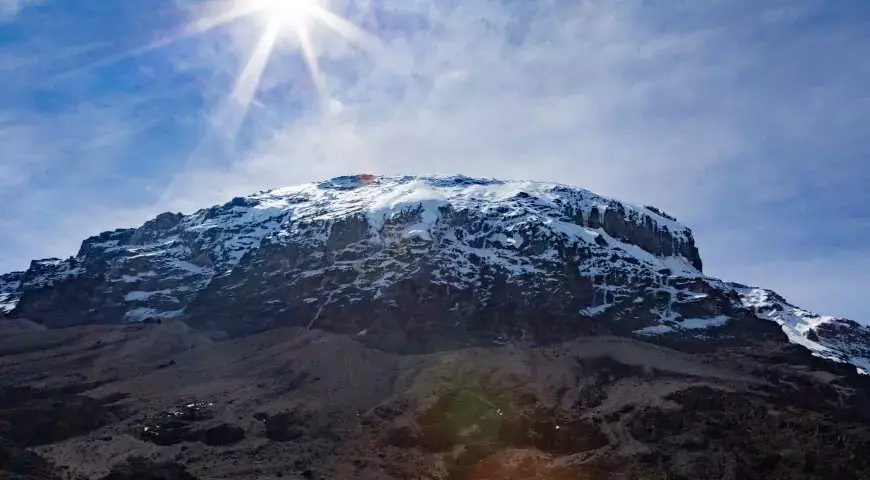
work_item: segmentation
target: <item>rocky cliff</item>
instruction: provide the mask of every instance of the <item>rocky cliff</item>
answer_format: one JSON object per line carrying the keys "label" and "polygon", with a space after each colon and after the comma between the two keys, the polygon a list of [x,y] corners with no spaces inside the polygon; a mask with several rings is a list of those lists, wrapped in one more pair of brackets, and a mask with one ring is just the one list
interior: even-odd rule
{"label": "rocky cliff", "polygon": [[818,356],[855,365],[859,370],[870,371],[870,330],[852,321],[815,315],[795,307],[771,291],[725,282],[705,276],[691,230],[656,208],[628,205],[581,189],[556,184],[453,177],[386,177],[350,176],[312,184],[263,192],[186,215],[165,213],[135,229],[116,230],[85,240],[75,258],[35,261],[27,271],[0,277],[0,312],[53,327],[134,322],[175,318],[218,337],[243,335],[284,326],[300,326],[353,335],[380,349],[421,352],[480,345],[507,344],[545,345],[583,335],[612,334],[680,344],[693,350],[765,336],[802,345]]}

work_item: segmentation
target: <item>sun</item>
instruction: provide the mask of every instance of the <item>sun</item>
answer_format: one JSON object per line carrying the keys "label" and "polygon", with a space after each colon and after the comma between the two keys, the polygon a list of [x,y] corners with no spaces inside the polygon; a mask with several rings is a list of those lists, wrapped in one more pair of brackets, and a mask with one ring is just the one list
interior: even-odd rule
{"label": "sun", "polygon": [[233,0],[234,6],[220,18],[229,18],[258,17],[263,27],[262,33],[237,81],[236,86],[229,98],[229,132],[235,131],[246,115],[249,107],[253,102],[263,74],[271,57],[278,46],[278,41],[289,34],[308,67],[311,81],[321,106],[331,106],[333,102],[329,95],[318,60],[318,50],[314,40],[313,31],[315,27],[325,27],[345,40],[371,52],[379,48],[379,42],[374,36],[330,10],[327,4],[328,0]]}
{"label": "sun", "polygon": [[315,34],[321,26],[363,51],[378,56],[381,46],[379,38],[330,10],[327,0],[207,0],[202,14],[170,35],[162,37],[151,43],[121,54],[103,59],[65,74],[69,75],[108,65],[162,48],[184,39],[200,36],[222,27],[239,22],[253,20],[260,25],[259,37],[237,77],[233,88],[227,98],[224,107],[220,108],[214,123],[233,136],[247,115],[249,107],[254,101],[262,78],[271,58],[278,49],[289,49],[301,55],[305,61],[319,106],[328,107],[333,104],[326,87],[326,83],[318,62],[319,50],[315,40]]}
{"label": "sun", "polygon": [[296,29],[307,28],[314,19],[316,15],[317,10],[322,10],[324,7],[320,1],[314,0],[253,0],[252,7],[259,11],[265,18],[269,22],[277,22],[287,26],[291,26]]}

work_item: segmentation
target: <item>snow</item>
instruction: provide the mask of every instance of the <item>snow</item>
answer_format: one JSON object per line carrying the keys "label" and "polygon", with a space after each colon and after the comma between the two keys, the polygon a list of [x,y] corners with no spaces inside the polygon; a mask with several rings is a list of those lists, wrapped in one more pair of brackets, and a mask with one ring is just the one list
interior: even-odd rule
{"label": "snow", "polygon": [[58,260],[60,259],[46,259],[34,261],[29,272],[31,275],[26,276],[26,280],[22,280],[21,289],[48,288],[58,282],[80,276],[85,273],[84,268],[76,264],[75,259]]}
{"label": "snow", "polygon": [[610,304],[603,304],[593,307],[588,307],[582,310],[581,314],[592,317],[597,316],[605,312],[614,305]]}
{"label": "snow", "polygon": [[0,313],[9,313],[14,309],[17,304],[19,299],[18,296],[11,293],[0,293]]}
{"label": "snow", "polygon": [[671,275],[690,278],[694,278],[705,277],[702,273],[696,269],[684,258],[677,256],[659,257],[650,253],[638,246],[620,241],[609,235],[601,229],[597,229],[596,233],[604,238],[610,246],[615,247],[623,251],[632,257],[643,262],[654,269],[659,270],[667,269],[671,271]]}
{"label": "snow", "polygon": [[744,306],[756,308],[760,317],[776,322],[782,326],[783,330],[792,342],[800,344],[814,351],[823,352],[825,347],[806,338],[810,330],[824,323],[832,321],[834,317],[819,316],[776,300],[766,290],[758,288],[751,288],[740,292]]}
{"label": "snow", "polygon": [[680,256],[667,256],[659,259],[663,267],[668,269],[672,272],[672,276],[676,276],[688,278],[698,278],[705,277],[705,275],[699,271],[686,259]]}
{"label": "snow", "polygon": [[665,323],[644,328],[633,332],[642,335],[658,335],[689,330],[700,330],[723,326],[729,321],[729,317],[725,316],[718,316],[710,318],[689,318],[674,320],[669,320]]}
{"label": "snow", "polygon": [[[585,243],[594,243],[596,238],[601,235],[601,232],[569,222],[556,220],[548,218],[542,222],[542,223],[556,232],[564,234],[570,238],[581,241]],[[644,251],[644,253],[649,254]]]}
{"label": "snow", "polygon": [[729,321],[729,317],[725,316],[716,316],[718,317],[706,318],[694,318],[684,319],[678,322],[679,327],[683,329],[704,329],[723,326]]}
{"label": "snow", "polygon": [[641,329],[635,331],[634,333],[642,335],[658,335],[670,333],[674,332],[676,330],[672,327],[664,324],[658,324],[660,325],[655,325]]}
{"label": "snow", "polygon": [[199,266],[188,261],[175,259],[172,259],[167,262],[167,265],[174,269],[178,270],[182,270],[191,274],[206,275],[212,274],[213,270],[206,267]]}
{"label": "snow", "polygon": [[150,278],[157,276],[156,272],[151,271],[145,272],[134,275],[126,275],[128,274],[121,275],[121,281],[125,283],[136,283],[140,281],[145,279]]}
{"label": "snow", "polygon": [[741,301],[745,307],[754,308],[760,318],[774,322],[780,325],[790,342],[800,345],[808,349],[816,356],[840,362],[848,362],[855,366],[860,373],[870,374],[870,356],[864,357],[852,356],[849,351],[851,346],[839,345],[834,345],[821,339],[817,341],[808,338],[810,332],[821,325],[839,320],[835,317],[817,315],[789,304],[768,290],[755,287],[736,287],[735,289],[740,295]]}
{"label": "snow", "polygon": [[10,313],[16,307],[21,295],[20,289],[22,284],[22,279],[25,272],[14,272],[0,276],[0,314]]}
{"label": "snow", "polygon": [[132,291],[127,293],[124,298],[125,302],[142,301],[146,301],[153,296],[158,295],[170,295],[174,292],[171,290],[163,290],[159,291]]}
{"label": "snow", "polygon": [[173,318],[181,316],[183,314],[183,310],[163,311],[151,308],[141,307],[139,308],[135,308],[127,311],[123,319],[124,321],[132,323],[143,322],[150,319],[156,319]]}
{"label": "snow", "polygon": [[402,186],[375,200],[366,212],[370,228],[375,232],[382,232],[384,224],[401,214],[405,214],[419,210],[420,222],[407,226],[401,236],[405,238],[418,237],[425,240],[432,240],[431,232],[440,215],[439,209],[447,205],[445,196],[430,186],[420,181],[414,181]]}
{"label": "snow", "polygon": [[[677,238],[687,239],[692,235],[688,229],[645,208],[617,202],[585,190],[553,183],[475,179],[462,176],[398,177],[376,177],[365,181],[352,175],[322,182],[261,192],[223,206],[200,211],[182,221],[176,236],[184,237],[186,232],[214,237],[212,251],[221,266],[214,271],[227,271],[240,262],[246,253],[259,247],[265,242],[284,244],[292,242],[323,242],[328,236],[333,224],[339,220],[361,215],[366,219],[374,239],[383,245],[414,238],[431,242],[445,210],[464,211],[486,215],[499,224],[503,237],[493,236],[492,241],[501,241],[503,245],[518,250],[528,243],[522,229],[543,224],[551,233],[564,235],[579,242],[593,242],[599,234],[564,217],[564,205],[569,205],[586,219],[593,207],[603,211],[613,205],[621,205],[629,213],[634,212],[641,223],[645,217],[668,229]],[[675,259],[658,259],[641,249],[632,249],[628,255],[638,255],[658,265],[676,263],[684,272],[686,263]],[[506,267],[528,271],[527,267],[510,266],[515,264],[500,253],[482,255]],[[413,222],[393,222],[400,229],[385,231],[385,225],[403,215],[409,215]],[[214,275],[208,268],[198,266],[200,275]],[[505,208],[503,215],[495,212],[495,208]]]}

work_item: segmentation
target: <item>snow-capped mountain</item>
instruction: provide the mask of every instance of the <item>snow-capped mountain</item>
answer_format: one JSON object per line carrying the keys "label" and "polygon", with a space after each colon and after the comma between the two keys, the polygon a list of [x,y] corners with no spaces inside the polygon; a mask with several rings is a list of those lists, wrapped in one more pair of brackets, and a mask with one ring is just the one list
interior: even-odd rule
{"label": "snow-capped mountain", "polygon": [[705,277],[691,230],[656,208],[630,205],[580,189],[557,184],[454,177],[376,177],[361,175],[259,193],[187,215],[165,213],[135,229],[114,230],[86,240],[75,258],[34,261],[28,271],[0,277],[0,311],[56,327],[93,323],[133,322],[178,316],[197,328],[237,335],[284,325],[302,325],[362,336],[381,347],[428,350],[485,342],[549,342],[584,334],[608,333],[646,338],[671,337],[724,340],[753,334],[733,327],[734,322],[778,323],[789,340],[811,349],[816,355],[870,370],[870,330],[848,320],[816,316],[793,306],[774,293]]}

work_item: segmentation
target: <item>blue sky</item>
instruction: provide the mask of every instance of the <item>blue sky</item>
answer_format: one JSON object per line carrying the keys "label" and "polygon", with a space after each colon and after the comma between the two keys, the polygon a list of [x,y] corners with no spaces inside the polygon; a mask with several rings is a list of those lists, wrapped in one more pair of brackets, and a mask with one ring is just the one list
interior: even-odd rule
{"label": "blue sky", "polygon": [[0,0],[0,270],[24,269],[30,258],[71,255],[84,237],[106,229],[136,225],[164,210],[188,212],[244,193],[351,173],[447,173],[560,181],[633,202],[660,206],[694,229],[709,275],[775,289],[796,303],[816,311],[870,321],[870,307],[864,299],[870,282],[870,57],[870,2],[803,0],[594,1],[590,0],[334,0],[321,4],[369,33],[348,38],[316,19],[308,23],[324,86],[318,93],[291,27],[279,38],[245,115],[231,95],[268,22],[257,14],[172,43],[188,26],[246,1],[114,0]]}

